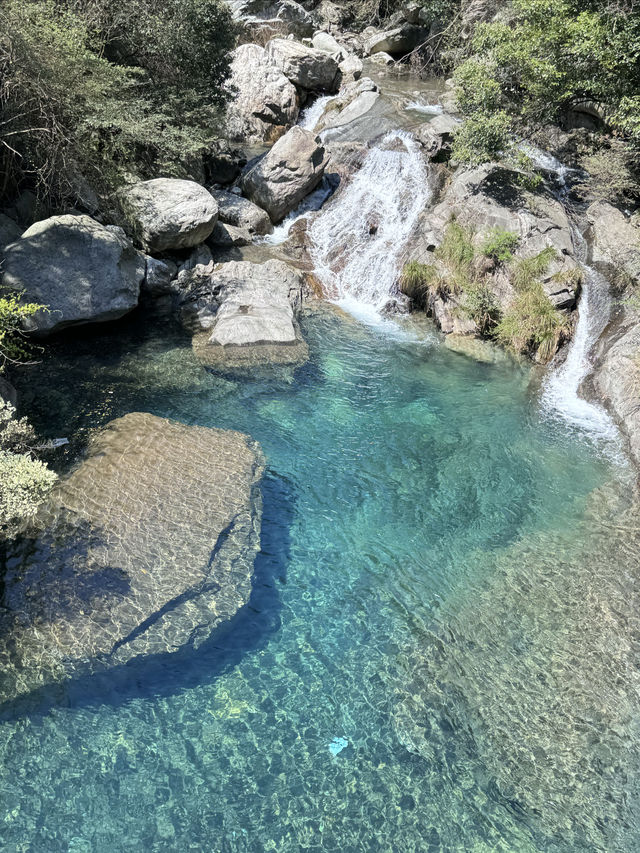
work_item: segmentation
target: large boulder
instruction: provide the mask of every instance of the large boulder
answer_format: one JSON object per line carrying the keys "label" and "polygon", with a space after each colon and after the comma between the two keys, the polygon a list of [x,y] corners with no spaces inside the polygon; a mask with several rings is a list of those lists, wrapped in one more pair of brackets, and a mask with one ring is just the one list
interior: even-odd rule
{"label": "large boulder", "polygon": [[222,190],[211,190],[218,205],[220,222],[238,228],[246,229],[251,234],[264,235],[272,232],[273,226],[267,213],[248,199],[233,193]]}
{"label": "large boulder", "polygon": [[346,51],[330,33],[320,31],[315,33],[312,40],[312,44],[314,48],[330,55],[340,61],[346,59]]}
{"label": "large boulder", "polygon": [[234,366],[277,363],[282,364],[298,363],[306,359],[308,350],[301,336],[296,317],[302,303],[303,281],[301,274],[282,261],[270,260],[264,263],[236,262],[195,269],[186,285],[189,295],[182,309],[182,320],[194,334],[194,352],[204,364]]}
{"label": "large boulder", "polygon": [[268,60],[284,74],[295,86],[307,91],[320,91],[333,92],[337,91],[340,77],[338,63],[334,58],[323,51],[288,39],[273,39],[267,44],[266,49]]}
{"label": "large boulder", "polygon": [[172,654],[187,646],[196,648],[208,639],[218,626],[232,617],[249,601],[254,559],[259,546],[260,514],[259,486],[264,462],[258,444],[240,433],[179,424],[145,413],[131,413],[113,422],[92,440],[87,458],[54,490],[29,537],[16,545],[4,581],[1,617],[0,648],[5,695],[25,692],[36,684],[124,664],[134,658]]}
{"label": "large boulder", "polygon": [[234,96],[227,112],[227,127],[232,138],[253,141],[273,141],[297,121],[299,105],[296,89],[280,69],[270,63],[265,49],[256,44],[244,44],[234,51],[229,82],[229,87]]}
{"label": "large boulder", "polygon": [[72,325],[110,321],[123,316],[137,305],[141,283],[145,275],[145,258],[136,250],[120,228],[104,226],[87,216],[62,215],[36,222],[15,242],[7,247],[4,266],[3,287],[22,293],[25,301],[38,303],[48,307],[48,311],[39,311],[33,318],[33,332],[45,335]]}
{"label": "large boulder", "polygon": [[640,228],[634,226],[631,222],[620,210],[605,202],[600,201],[592,204],[587,211],[587,218],[590,224],[592,237],[591,256],[592,263],[606,273],[618,279],[622,277],[633,283],[640,283]]}
{"label": "large boulder", "polygon": [[394,56],[403,55],[415,49],[424,38],[426,34],[423,28],[406,23],[392,29],[373,33],[366,41],[364,47],[364,55],[373,55],[377,53],[386,53]]}
{"label": "large boulder", "polygon": [[168,178],[160,178],[133,184],[120,191],[119,200],[124,220],[129,231],[147,252],[154,253],[193,247],[203,243],[209,236],[217,223],[218,209],[215,200],[205,188],[193,181]]}
{"label": "large boulder", "polygon": [[264,157],[259,160],[245,175],[242,182],[243,188],[247,196],[266,211],[274,223],[281,221],[309,193],[321,182],[328,159],[320,140],[312,132],[296,126],[283,136]]}

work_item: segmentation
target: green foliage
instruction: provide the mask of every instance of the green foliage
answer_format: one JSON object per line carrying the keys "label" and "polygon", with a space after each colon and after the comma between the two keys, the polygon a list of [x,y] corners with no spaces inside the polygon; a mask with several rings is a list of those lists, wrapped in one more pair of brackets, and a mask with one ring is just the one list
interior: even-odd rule
{"label": "green foliage", "polygon": [[478,115],[496,115],[506,112],[523,125],[553,122],[582,102],[588,101],[602,104],[607,122],[615,131],[627,137],[640,149],[640,17],[632,2],[626,0],[613,4],[606,0],[591,0],[586,6],[574,0],[514,0],[498,21],[477,26],[472,45],[474,54],[457,69],[458,100],[464,112],[477,120]]}
{"label": "green foliage", "polygon": [[513,251],[516,247],[519,241],[519,236],[510,231],[495,227],[488,232],[480,248],[482,254],[496,261],[505,263],[511,260],[513,256]]}
{"label": "green foliage", "polygon": [[46,310],[43,306],[33,303],[25,303],[20,301],[20,297],[13,294],[6,294],[0,297],[0,373],[7,361],[16,363],[29,358],[30,346],[24,337],[23,328],[25,321],[41,310]]}
{"label": "green foliage", "polygon": [[536,255],[528,258],[519,259],[513,266],[511,276],[512,283],[517,290],[524,291],[535,286],[541,276],[547,272],[549,266],[557,257],[557,251],[552,247],[547,247]]}
{"label": "green foliage", "polygon": [[468,283],[464,293],[464,299],[462,307],[466,314],[476,323],[479,332],[482,336],[489,334],[500,318],[501,312],[494,295],[485,281],[474,280]]}
{"label": "green foliage", "polygon": [[14,407],[0,399],[0,539],[14,535],[23,524],[35,515],[39,506],[46,497],[57,480],[57,476],[44,463],[33,456],[36,437],[33,429],[26,419],[16,419]]}
{"label": "green foliage", "polygon": [[58,478],[42,461],[33,458],[28,454],[17,454],[0,450],[0,537],[9,537],[17,533],[21,526],[35,515],[40,505],[45,499]]}
{"label": "green foliage", "polygon": [[228,71],[228,50],[233,46],[235,29],[223,0],[46,0],[5,0],[0,7],[0,165],[7,191],[27,172],[34,173],[42,190],[64,197],[71,194],[79,173],[99,189],[109,190],[129,172],[145,177],[159,173],[179,173],[184,163],[207,148],[227,96],[223,84]]}
{"label": "green foliage", "polygon": [[439,275],[437,268],[433,265],[424,264],[412,259],[404,265],[401,276],[400,283],[400,288],[403,293],[413,298],[420,298],[424,297],[429,289],[437,282]]}
{"label": "green foliage", "polygon": [[568,330],[568,320],[557,311],[547,296],[539,279],[546,273],[550,264],[557,256],[555,249],[548,247],[535,256],[518,260],[513,266],[511,272],[511,280],[518,293],[514,301],[504,313],[494,330],[497,341],[519,353],[525,352],[536,353],[539,361],[546,362],[551,358],[557,349],[561,336]]}
{"label": "green foliage", "polygon": [[454,220],[449,223],[445,231],[442,243],[435,251],[435,257],[445,265],[451,274],[458,289],[462,289],[464,280],[468,278],[470,266],[474,258],[475,252],[472,240],[473,234],[471,230],[464,227]]}
{"label": "green foliage", "polygon": [[452,157],[459,162],[470,165],[477,165],[494,160],[509,150],[512,143],[512,120],[505,111],[501,110],[494,113],[473,113],[462,125],[455,135],[452,146]]}
{"label": "green foliage", "polygon": [[536,282],[518,295],[515,301],[504,313],[495,330],[496,339],[502,344],[520,353],[536,351],[538,359],[543,362],[548,361],[555,353],[562,334],[567,330],[568,321],[557,312],[545,293],[540,283]]}

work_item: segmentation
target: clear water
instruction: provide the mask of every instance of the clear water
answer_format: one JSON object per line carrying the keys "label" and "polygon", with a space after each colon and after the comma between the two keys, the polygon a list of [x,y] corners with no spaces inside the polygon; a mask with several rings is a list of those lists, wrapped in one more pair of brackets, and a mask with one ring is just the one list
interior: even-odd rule
{"label": "clear water", "polygon": [[366,327],[335,309],[317,309],[303,323],[311,350],[310,362],[296,371],[241,378],[207,373],[196,364],[188,341],[176,330],[145,318],[115,330],[91,333],[27,373],[23,390],[25,407],[52,436],[70,436],[69,454],[77,452],[90,430],[127,411],[146,410],[187,423],[242,429],[260,441],[267,457],[262,542],[250,604],[208,644],[92,678],[78,679],[1,707],[0,847],[12,851],[418,851],[637,850],[638,687],[633,664],[638,549],[621,507],[628,492],[628,470],[601,453],[593,439],[541,416],[537,373],[502,358],[480,363],[446,349],[428,327],[403,330]]}

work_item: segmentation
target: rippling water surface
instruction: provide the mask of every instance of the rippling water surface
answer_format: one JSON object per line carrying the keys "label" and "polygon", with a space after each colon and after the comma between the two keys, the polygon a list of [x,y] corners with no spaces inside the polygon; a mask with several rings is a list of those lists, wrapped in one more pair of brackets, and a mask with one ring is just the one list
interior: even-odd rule
{"label": "rippling water surface", "polygon": [[638,755],[636,649],[638,568],[625,465],[580,431],[540,414],[537,374],[502,357],[479,362],[446,349],[428,329],[368,328],[332,309],[312,311],[304,325],[313,355],[297,372],[241,378],[203,372],[181,334],[146,321],[87,338],[30,371],[24,404],[48,434],[73,436],[70,453],[77,452],[90,430],[127,411],[144,410],[188,423],[239,429],[259,440],[267,457],[262,542],[250,604],[206,645],[41,692],[1,707],[0,748],[2,755],[0,838],[3,851],[440,851],[637,850]]}

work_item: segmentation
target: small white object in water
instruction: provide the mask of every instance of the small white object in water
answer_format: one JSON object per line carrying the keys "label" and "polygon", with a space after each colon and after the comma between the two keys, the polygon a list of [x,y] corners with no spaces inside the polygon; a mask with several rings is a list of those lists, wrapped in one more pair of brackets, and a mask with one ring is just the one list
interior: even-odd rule
{"label": "small white object in water", "polygon": [[334,758],[343,750],[349,745],[348,740],[343,737],[335,737],[329,745],[329,750]]}

